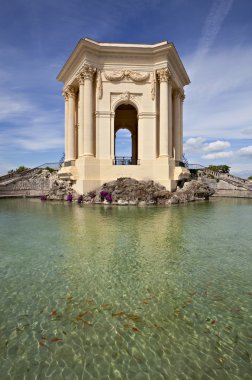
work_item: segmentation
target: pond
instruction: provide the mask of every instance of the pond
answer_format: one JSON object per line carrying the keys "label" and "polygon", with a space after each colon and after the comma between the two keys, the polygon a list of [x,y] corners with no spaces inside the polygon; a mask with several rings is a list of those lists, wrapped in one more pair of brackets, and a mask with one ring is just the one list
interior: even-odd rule
{"label": "pond", "polygon": [[182,206],[163,207],[87,206],[55,202],[44,202],[34,199],[1,199],[0,204],[0,345],[1,379],[131,379],[251,379],[252,363],[252,201],[243,199],[214,199],[208,202],[193,203]]}

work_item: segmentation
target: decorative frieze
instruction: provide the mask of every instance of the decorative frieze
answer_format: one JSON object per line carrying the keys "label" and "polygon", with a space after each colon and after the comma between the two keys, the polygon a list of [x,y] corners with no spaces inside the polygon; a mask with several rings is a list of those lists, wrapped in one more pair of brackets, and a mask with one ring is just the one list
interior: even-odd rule
{"label": "decorative frieze", "polygon": [[109,81],[119,81],[124,79],[125,78],[129,80],[130,79],[133,81],[137,82],[141,82],[145,81],[149,79],[150,75],[149,73],[142,73],[134,71],[126,70],[119,70],[121,71],[105,72],[104,73],[105,78]]}

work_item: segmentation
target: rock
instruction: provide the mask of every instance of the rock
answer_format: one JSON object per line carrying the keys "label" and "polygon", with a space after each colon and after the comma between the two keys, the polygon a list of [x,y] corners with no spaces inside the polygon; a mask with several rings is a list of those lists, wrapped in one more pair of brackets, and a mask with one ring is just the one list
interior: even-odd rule
{"label": "rock", "polygon": [[139,201],[138,205],[141,206],[146,206],[146,201]]}
{"label": "rock", "polygon": [[119,205],[127,205],[130,203],[128,201],[121,199],[119,199],[117,203]]}

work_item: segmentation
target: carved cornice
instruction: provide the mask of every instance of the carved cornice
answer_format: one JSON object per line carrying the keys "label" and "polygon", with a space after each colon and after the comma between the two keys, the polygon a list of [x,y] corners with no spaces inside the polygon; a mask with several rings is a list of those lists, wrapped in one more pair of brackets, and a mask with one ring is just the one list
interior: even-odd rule
{"label": "carved cornice", "polygon": [[134,71],[126,70],[122,70],[118,71],[114,71],[109,73],[108,72],[104,72],[104,75],[107,80],[112,81],[119,81],[125,78],[128,79],[130,79],[136,82],[142,82],[147,80],[148,79],[149,79],[150,74],[148,73],[142,73]]}
{"label": "carved cornice", "polygon": [[163,68],[159,70],[157,70],[157,75],[160,82],[169,81],[171,77],[171,73],[169,69],[167,68]]}

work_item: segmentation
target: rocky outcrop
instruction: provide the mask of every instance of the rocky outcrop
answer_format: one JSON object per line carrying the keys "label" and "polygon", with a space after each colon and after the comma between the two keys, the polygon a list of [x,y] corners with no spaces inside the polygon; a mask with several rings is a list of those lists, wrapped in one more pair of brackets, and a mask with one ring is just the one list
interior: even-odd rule
{"label": "rocky outcrop", "polygon": [[140,181],[130,178],[119,178],[116,180],[103,184],[100,188],[95,191],[87,193],[83,195],[83,203],[109,203],[121,205],[137,205],[141,206],[146,205],[168,205],[181,203],[185,203],[197,200],[207,199],[215,192],[205,184],[201,184],[196,181],[185,182],[183,189],[179,189],[175,192],[171,192],[165,189],[165,187],[153,181]]}
{"label": "rocky outcrop", "polygon": [[175,192],[170,192],[163,186],[153,181],[139,181],[135,179],[126,177],[118,178],[117,180],[106,183],[96,190],[82,195],[77,194],[72,187],[72,182],[69,180],[63,180],[59,178],[57,171],[51,172],[48,170],[43,170],[29,176],[16,179],[9,183],[6,183],[0,186],[0,196],[20,196],[41,197],[42,200],[67,200],[71,199],[80,203],[110,203],[120,205],[137,205],[141,206],[148,205],[166,205],[189,202],[201,199],[207,199],[215,192],[208,185],[201,182],[195,181],[186,182],[183,187]]}
{"label": "rocky outcrop", "polygon": [[62,200],[67,199],[68,192],[72,194],[76,197],[77,196],[74,191],[71,185],[71,181],[67,181],[59,179],[57,171],[51,171],[46,169],[42,169],[38,172],[34,173],[29,173],[19,178],[14,178],[8,181],[0,183],[0,197],[18,196],[27,197],[43,197],[43,199],[58,200]]}
{"label": "rocky outcrop", "polygon": [[67,200],[67,196],[69,193],[73,195],[73,198],[77,198],[77,194],[72,187],[71,182],[72,181],[60,180],[57,176],[52,182],[50,188],[48,192],[44,194],[48,200]]}
{"label": "rocky outcrop", "polygon": [[57,176],[57,171],[51,172],[45,169],[35,173],[28,173],[21,177],[13,178],[8,181],[0,182],[0,195],[2,196],[6,195],[7,196],[24,196],[33,197],[40,196],[46,193],[51,189],[52,183],[56,180]]}

